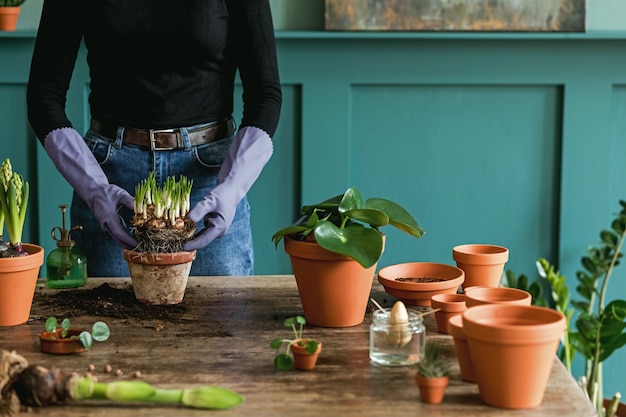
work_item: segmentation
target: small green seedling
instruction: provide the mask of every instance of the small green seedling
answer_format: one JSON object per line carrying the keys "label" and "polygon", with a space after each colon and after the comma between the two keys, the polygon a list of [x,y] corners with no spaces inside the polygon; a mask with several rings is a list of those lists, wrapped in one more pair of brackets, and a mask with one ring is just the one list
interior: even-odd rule
{"label": "small green seedling", "polygon": [[289,370],[294,365],[294,361],[291,355],[291,345],[296,344],[301,346],[305,346],[306,351],[311,354],[316,353],[318,346],[318,341],[302,338],[303,327],[306,322],[305,318],[301,316],[294,316],[286,319],[283,323],[287,327],[291,327],[295,338],[293,339],[283,339],[279,338],[272,340],[270,346],[278,352],[283,345],[286,345],[285,352],[277,354],[274,359],[274,364],[277,370]]}
{"label": "small green seedling", "polygon": [[[91,333],[87,331],[81,332],[79,336],[70,336],[69,338],[78,338],[82,344],[87,350],[91,349],[94,340],[99,342],[107,340],[110,335],[110,330],[107,324],[101,321],[98,321],[93,324]],[[52,333],[56,332],[58,325],[57,320],[53,315],[46,320],[45,327],[47,332]],[[61,322],[61,338],[68,338],[68,330],[70,329],[70,320],[66,318]]]}

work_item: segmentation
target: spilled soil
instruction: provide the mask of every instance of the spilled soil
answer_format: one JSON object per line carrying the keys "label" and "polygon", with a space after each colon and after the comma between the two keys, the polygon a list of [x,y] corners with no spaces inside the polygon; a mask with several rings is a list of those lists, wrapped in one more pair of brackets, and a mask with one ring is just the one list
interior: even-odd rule
{"label": "spilled soil", "polygon": [[60,291],[50,294],[38,294],[32,309],[42,315],[49,313],[61,317],[75,317],[84,315],[125,319],[130,318],[142,320],[155,319],[171,321],[178,321],[187,311],[187,296],[192,296],[194,288],[187,288],[185,300],[179,304],[173,305],[148,305],[137,301],[131,285],[113,286],[106,283],[91,289],[69,290]]}

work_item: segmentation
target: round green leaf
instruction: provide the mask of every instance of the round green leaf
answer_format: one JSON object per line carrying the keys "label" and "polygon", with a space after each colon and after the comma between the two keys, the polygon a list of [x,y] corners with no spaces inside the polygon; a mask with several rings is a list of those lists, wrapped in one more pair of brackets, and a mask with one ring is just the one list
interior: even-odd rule
{"label": "round green leaf", "polygon": [[55,332],[57,327],[58,323],[57,319],[53,316],[50,317],[49,316],[45,323],[45,328],[47,332],[51,333]]}
{"label": "round green leaf", "polygon": [[365,268],[369,268],[378,262],[383,250],[383,240],[382,235],[378,230],[361,227],[351,227],[344,229],[338,227],[329,222],[320,222],[315,229],[315,237],[318,244],[329,251],[350,257],[358,262]]}
{"label": "round green leaf", "polygon": [[96,321],[92,327],[92,335],[94,340],[101,342],[107,340],[110,336],[110,330],[107,324],[101,321]]}
{"label": "round green leaf", "polygon": [[79,338],[80,341],[84,347],[88,350],[90,350],[92,346],[93,341],[92,337],[90,333],[86,331],[84,331],[80,333]]}
{"label": "round green leaf", "polygon": [[280,354],[275,357],[275,358],[274,362],[276,369],[283,371],[285,370],[289,370],[293,365],[293,359],[287,354]]}

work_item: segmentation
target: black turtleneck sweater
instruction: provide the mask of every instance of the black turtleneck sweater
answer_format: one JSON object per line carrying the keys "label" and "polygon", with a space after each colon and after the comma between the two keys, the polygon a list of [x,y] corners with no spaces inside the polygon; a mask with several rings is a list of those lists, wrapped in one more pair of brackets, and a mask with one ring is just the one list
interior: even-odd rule
{"label": "black turtleneck sweater", "polygon": [[273,136],[277,126],[281,103],[281,96],[272,20],[268,0],[45,0],[32,61],[28,92],[29,120],[40,141],[53,129],[72,126],[65,112],[66,96],[81,40],[85,42],[91,79],[89,101],[92,117],[105,124],[149,129],[187,126],[224,119],[232,114],[235,74],[238,69],[242,81],[244,110],[241,125],[257,126]]}

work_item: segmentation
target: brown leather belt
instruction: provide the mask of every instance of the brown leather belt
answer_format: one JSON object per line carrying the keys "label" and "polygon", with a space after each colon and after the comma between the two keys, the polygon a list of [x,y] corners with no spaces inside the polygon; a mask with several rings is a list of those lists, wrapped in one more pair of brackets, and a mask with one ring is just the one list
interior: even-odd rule
{"label": "brown leather belt", "polygon": [[[184,149],[184,142],[182,133],[180,128],[162,129],[155,129],[147,130],[125,127],[123,133],[123,143],[147,148],[156,151]],[[195,146],[210,143],[232,135],[235,129],[234,119],[230,118],[222,122],[215,122],[207,126],[195,129],[188,129],[188,135],[191,146]],[[96,120],[92,119],[90,129],[112,139],[117,137],[118,126],[108,126]]]}

